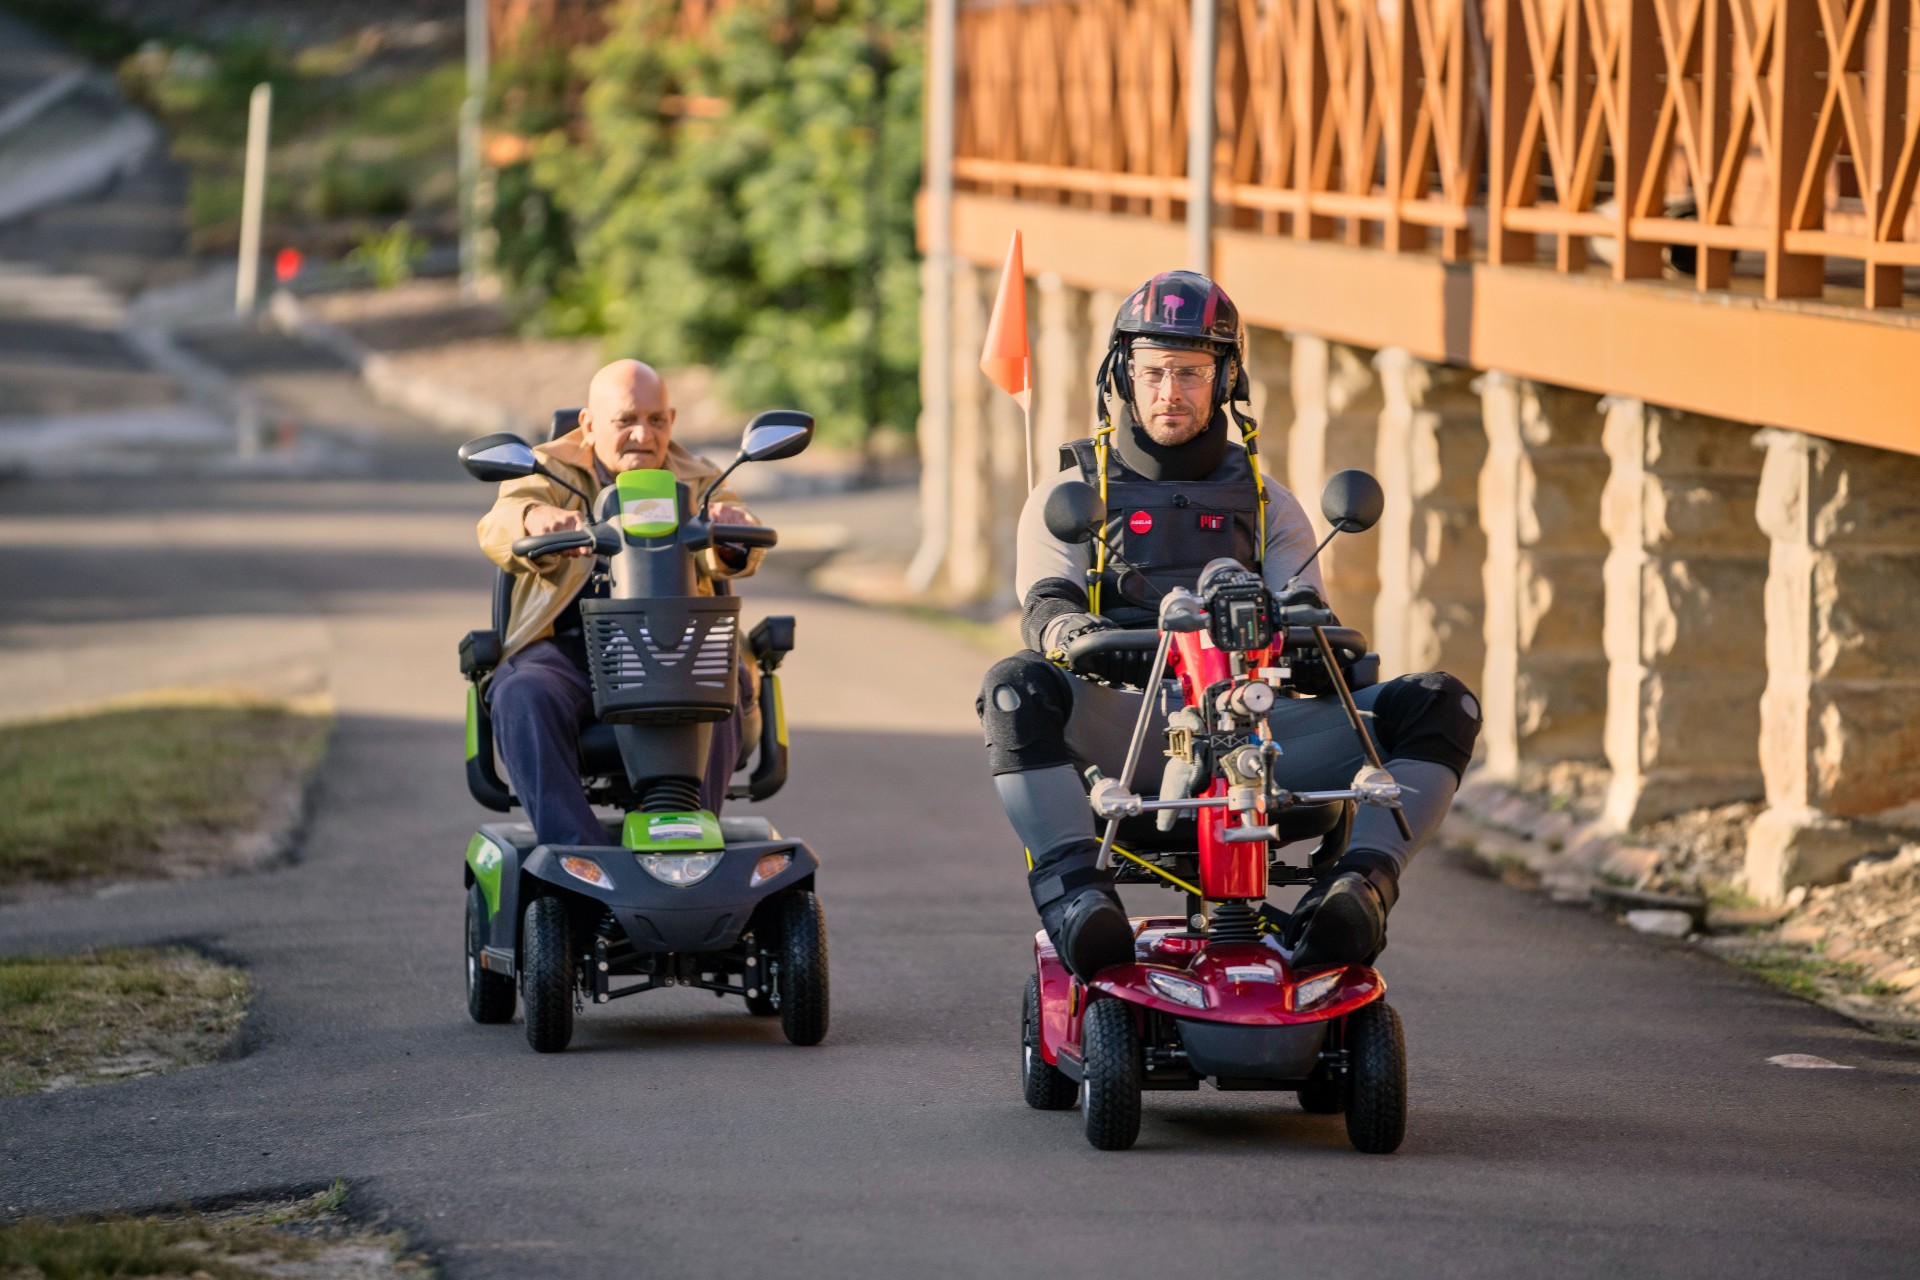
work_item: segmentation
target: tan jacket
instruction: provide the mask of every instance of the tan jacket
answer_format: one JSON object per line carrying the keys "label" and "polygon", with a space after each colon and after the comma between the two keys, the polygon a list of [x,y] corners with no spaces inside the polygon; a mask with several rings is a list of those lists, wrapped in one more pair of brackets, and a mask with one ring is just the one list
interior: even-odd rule
{"label": "tan jacket", "polygon": [[[580,498],[543,476],[535,475],[502,483],[495,503],[478,524],[479,547],[490,560],[513,575],[510,613],[502,649],[503,657],[552,634],[553,623],[586,582],[594,562],[591,557],[548,557],[537,563],[512,555],[511,544],[526,533],[524,518],[531,505],[542,504],[583,511]],[[553,441],[533,447],[545,467],[596,498],[601,488],[591,449],[579,428]],[[672,442],[666,461],[667,470],[692,489],[695,498],[719,471],[705,459]],[[713,578],[752,575],[764,557],[764,549],[752,549],[744,568],[735,572],[716,559],[710,548],[696,557],[699,594],[711,595]],[[715,501],[740,502],[733,490],[723,487],[714,494]]]}

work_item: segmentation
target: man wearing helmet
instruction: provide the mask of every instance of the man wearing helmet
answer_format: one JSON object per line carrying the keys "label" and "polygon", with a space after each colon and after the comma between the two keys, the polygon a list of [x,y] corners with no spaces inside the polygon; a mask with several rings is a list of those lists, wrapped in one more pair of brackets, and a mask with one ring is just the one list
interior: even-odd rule
{"label": "man wearing helmet", "polygon": [[[1192,589],[1203,566],[1224,555],[1260,572],[1271,587],[1325,593],[1317,564],[1300,571],[1317,544],[1312,527],[1294,496],[1261,474],[1254,454],[1255,428],[1238,410],[1248,396],[1242,333],[1235,305],[1215,283],[1192,272],[1170,272],[1147,281],[1122,304],[1097,381],[1100,424],[1094,436],[1063,448],[1063,470],[1030,493],[1019,522],[1016,569],[1026,650],[992,666],[977,701],[997,792],[1031,859],[1030,890],[1044,926],[1069,969],[1082,978],[1133,958],[1131,929],[1109,872],[1097,867],[1099,840],[1081,773],[1091,763],[1118,777],[1143,694],[1134,687],[1149,674],[1140,655],[1118,655],[1085,676],[1061,666],[1066,645],[1093,630],[1155,626],[1157,598],[1174,585]],[[1362,808],[1338,863],[1303,898],[1284,937],[1302,967],[1369,961],[1385,946],[1385,922],[1406,864],[1439,827],[1472,752],[1479,725],[1479,706],[1463,683],[1444,673],[1404,676],[1378,684],[1356,669],[1355,695],[1402,795],[1413,838],[1407,840],[1384,809]],[[1347,787],[1363,758],[1344,713],[1332,697],[1281,701],[1267,716],[1285,750],[1275,781],[1292,791]],[[1092,544],[1066,544],[1047,530],[1043,512],[1050,493],[1069,480],[1085,480],[1105,497],[1107,528]],[[1160,756],[1149,747],[1136,766],[1134,789],[1157,792]],[[1147,741],[1156,742],[1171,707],[1158,708]],[[1229,414],[1241,427],[1240,445],[1229,439]]]}

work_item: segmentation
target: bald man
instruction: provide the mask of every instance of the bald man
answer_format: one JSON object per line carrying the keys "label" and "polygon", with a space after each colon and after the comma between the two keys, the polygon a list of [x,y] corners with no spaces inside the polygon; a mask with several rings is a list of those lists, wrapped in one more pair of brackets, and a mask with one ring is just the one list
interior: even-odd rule
{"label": "bald man", "polygon": [[[579,769],[579,734],[592,716],[579,600],[606,596],[606,586],[586,548],[529,561],[512,555],[511,544],[522,536],[586,527],[592,517],[580,498],[546,477],[537,475],[502,483],[495,503],[478,525],[479,544],[489,559],[513,575],[510,614],[502,644],[504,657],[486,689],[498,746],[508,777],[543,844],[605,844],[607,837],[585,796]],[[664,378],[638,360],[620,360],[595,374],[576,429],[533,450],[547,469],[593,497],[619,473],[643,469],[668,469],[697,496],[719,469],[671,440],[676,414]],[[717,812],[744,743],[754,742],[752,684],[742,674],[740,714],[717,726],[702,796],[703,807]],[[714,579],[746,576],[756,570],[764,552],[715,547],[697,556],[698,591],[712,595]],[[715,493],[711,516],[716,523],[758,523],[729,488]]]}

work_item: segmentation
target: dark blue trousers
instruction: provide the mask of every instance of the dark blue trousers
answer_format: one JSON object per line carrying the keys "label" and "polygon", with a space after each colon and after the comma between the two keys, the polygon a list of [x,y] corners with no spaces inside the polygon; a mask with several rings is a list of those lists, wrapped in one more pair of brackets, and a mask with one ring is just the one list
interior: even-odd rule
{"label": "dark blue trousers", "polygon": [[[510,782],[541,843],[587,845],[606,844],[606,833],[585,797],[579,762],[579,734],[594,716],[589,677],[553,642],[541,639],[505,659],[490,682],[488,694],[496,745]],[[702,787],[702,806],[718,814],[741,747],[742,709],[752,705],[752,684],[743,665],[736,715],[714,725],[711,753]]]}

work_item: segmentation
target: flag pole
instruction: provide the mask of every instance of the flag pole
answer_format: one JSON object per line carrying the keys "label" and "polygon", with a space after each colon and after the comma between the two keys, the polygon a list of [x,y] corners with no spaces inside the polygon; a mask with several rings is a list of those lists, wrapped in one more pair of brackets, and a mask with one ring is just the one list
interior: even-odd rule
{"label": "flag pole", "polygon": [[1032,364],[1026,312],[1026,285],[1021,232],[1014,230],[990,318],[980,366],[990,380],[1019,404],[1023,413],[1027,484],[1030,493],[1035,486],[1032,417]]}

